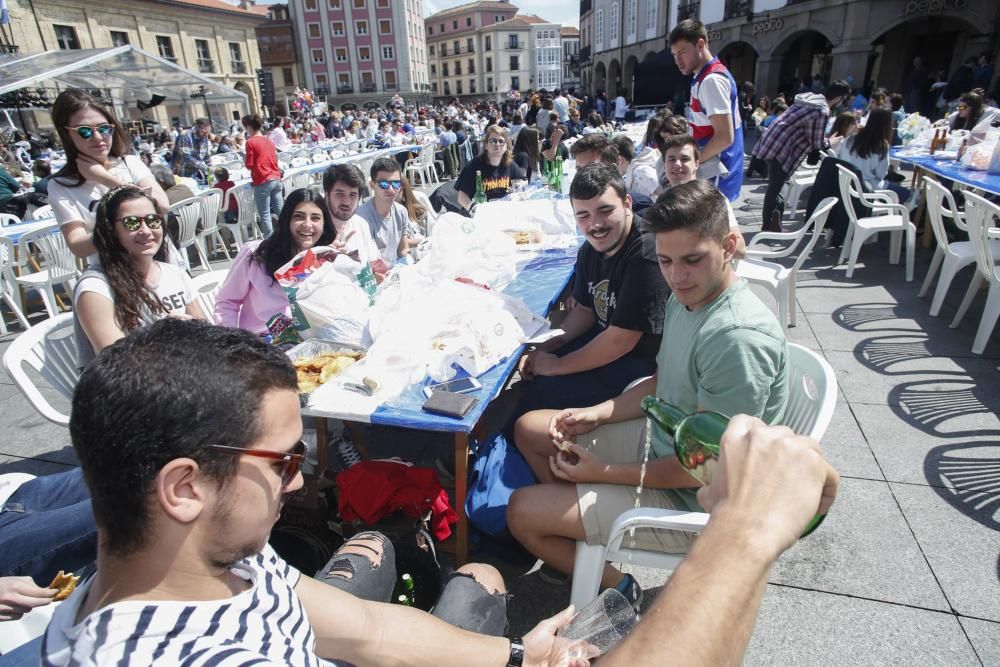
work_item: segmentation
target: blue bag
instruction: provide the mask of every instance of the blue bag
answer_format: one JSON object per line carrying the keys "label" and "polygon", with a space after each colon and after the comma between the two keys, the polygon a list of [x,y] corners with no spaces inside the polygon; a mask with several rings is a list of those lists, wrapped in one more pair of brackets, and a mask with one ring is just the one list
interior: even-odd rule
{"label": "blue bag", "polygon": [[478,529],[491,536],[506,534],[506,510],[511,495],[516,489],[536,483],[532,470],[518,450],[501,434],[497,434],[480,442],[472,468],[465,505],[468,520]]}

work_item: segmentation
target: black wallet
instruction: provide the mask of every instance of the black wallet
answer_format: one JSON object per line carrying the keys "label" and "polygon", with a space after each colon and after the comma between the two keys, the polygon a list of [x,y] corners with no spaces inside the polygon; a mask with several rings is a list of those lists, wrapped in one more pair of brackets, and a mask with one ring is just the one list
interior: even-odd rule
{"label": "black wallet", "polygon": [[461,419],[477,404],[478,400],[471,396],[440,390],[432,393],[430,397],[424,402],[422,409],[425,411]]}

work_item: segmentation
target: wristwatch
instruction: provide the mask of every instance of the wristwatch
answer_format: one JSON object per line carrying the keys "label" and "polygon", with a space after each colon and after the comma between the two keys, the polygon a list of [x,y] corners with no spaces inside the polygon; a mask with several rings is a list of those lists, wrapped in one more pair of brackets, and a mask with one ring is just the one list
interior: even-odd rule
{"label": "wristwatch", "polygon": [[519,637],[510,638],[510,655],[506,667],[521,667],[524,659],[524,655],[525,651],[522,639]]}

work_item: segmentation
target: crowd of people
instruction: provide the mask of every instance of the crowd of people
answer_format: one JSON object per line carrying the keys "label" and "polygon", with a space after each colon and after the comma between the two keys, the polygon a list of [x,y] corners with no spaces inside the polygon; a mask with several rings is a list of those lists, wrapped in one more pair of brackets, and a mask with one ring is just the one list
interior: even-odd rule
{"label": "crowd of people", "polygon": [[[207,119],[162,135],[153,146],[131,138],[109,108],[82,90],[66,90],[55,100],[53,119],[67,162],[43,184],[70,251],[88,264],[73,293],[75,331],[83,372],[74,398],[70,432],[82,468],[0,489],[0,546],[10,564],[0,571],[0,620],[13,620],[51,602],[55,591],[42,587],[57,569],[96,569],[54,614],[44,638],[1,657],[12,664],[104,664],[318,664],[321,659],[356,664],[586,664],[591,655],[556,634],[573,615],[569,608],[520,637],[507,637],[505,583],[494,568],[472,563],[453,573],[431,614],[388,602],[395,580],[392,545],[380,533],[360,532],[316,573],[295,571],[266,542],[286,495],[300,489],[304,450],[295,371],[283,352],[263,342],[271,317],[292,312],[275,272],[304,250],[327,245],[385,276],[396,263],[413,261],[427,234],[427,215],[438,206],[410,186],[397,159],[379,156],[364,174],[354,164],[335,164],[324,171],[321,189],[282,190],[278,153],[297,143],[356,140],[371,148],[405,147],[420,132],[437,144],[457,212],[470,213],[480,189],[487,200],[501,199],[560,157],[576,164],[568,198],[582,238],[560,335],[529,349],[520,361],[521,398],[493,444],[524,458],[533,478],[512,494],[506,516],[509,534],[555,577],[573,573],[575,542],[605,543],[614,518],[635,506],[713,512],[704,534],[638,530],[632,544],[688,556],[630,636],[601,664],[737,663],[746,645],[771,564],[835,497],[838,478],[814,442],[782,428],[789,399],[789,352],[783,326],[737,275],[733,264],[747,252],[732,206],[746,177],[767,177],[762,227],[782,229],[781,187],[809,155],[823,150],[857,171],[866,188],[894,190],[902,203],[912,198],[888,170],[894,129],[909,108],[901,95],[877,89],[861,105],[849,83],[816,81],[790,99],[757,97],[713,56],[704,24],[686,19],[669,34],[668,44],[680,71],[692,76],[689,114],[663,109],[649,118],[640,143],[614,132],[630,115],[626,97],[588,99],[560,90],[512,96],[500,104],[408,106],[271,119],[248,114],[218,136]],[[245,157],[263,237],[239,248],[210,313],[203,312],[168,232],[167,205],[200,186],[233,187],[227,169],[211,169],[211,156],[235,150]],[[711,410],[732,416],[713,483],[703,489],[681,466],[665,433],[647,430],[639,402],[653,394],[687,412]],[[976,84],[976,64],[940,95],[956,105],[947,125],[968,130],[998,114]],[[606,565],[600,587],[619,590],[637,609],[645,596],[635,578]],[[457,147],[475,145],[470,158],[458,156]]]}

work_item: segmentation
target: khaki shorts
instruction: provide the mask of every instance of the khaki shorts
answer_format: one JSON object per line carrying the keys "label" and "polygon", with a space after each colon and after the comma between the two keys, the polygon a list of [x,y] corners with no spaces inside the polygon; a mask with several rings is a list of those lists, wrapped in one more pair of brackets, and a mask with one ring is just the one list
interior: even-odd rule
{"label": "khaki shorts", "polygon": [[[612,524],[623,512],[636,508],[636,487],[612,484],[588,484],[577,484],[578,501],[585,533],[588,544],[607,544]],[[601,426],[590,433],[577,437],[577,443],[591,451],[608,464],[642,463],[646,428],[646,419],[635,419]],[[667,553],[686,553],[694,539],[694,534],[679,531],[646,529],[635,531],[634,536],[623,539],[623,545],[627,547],[660,551]],[[664,490],[644,488],[639,496],[638,506],[666,509],[678,509]]]}

